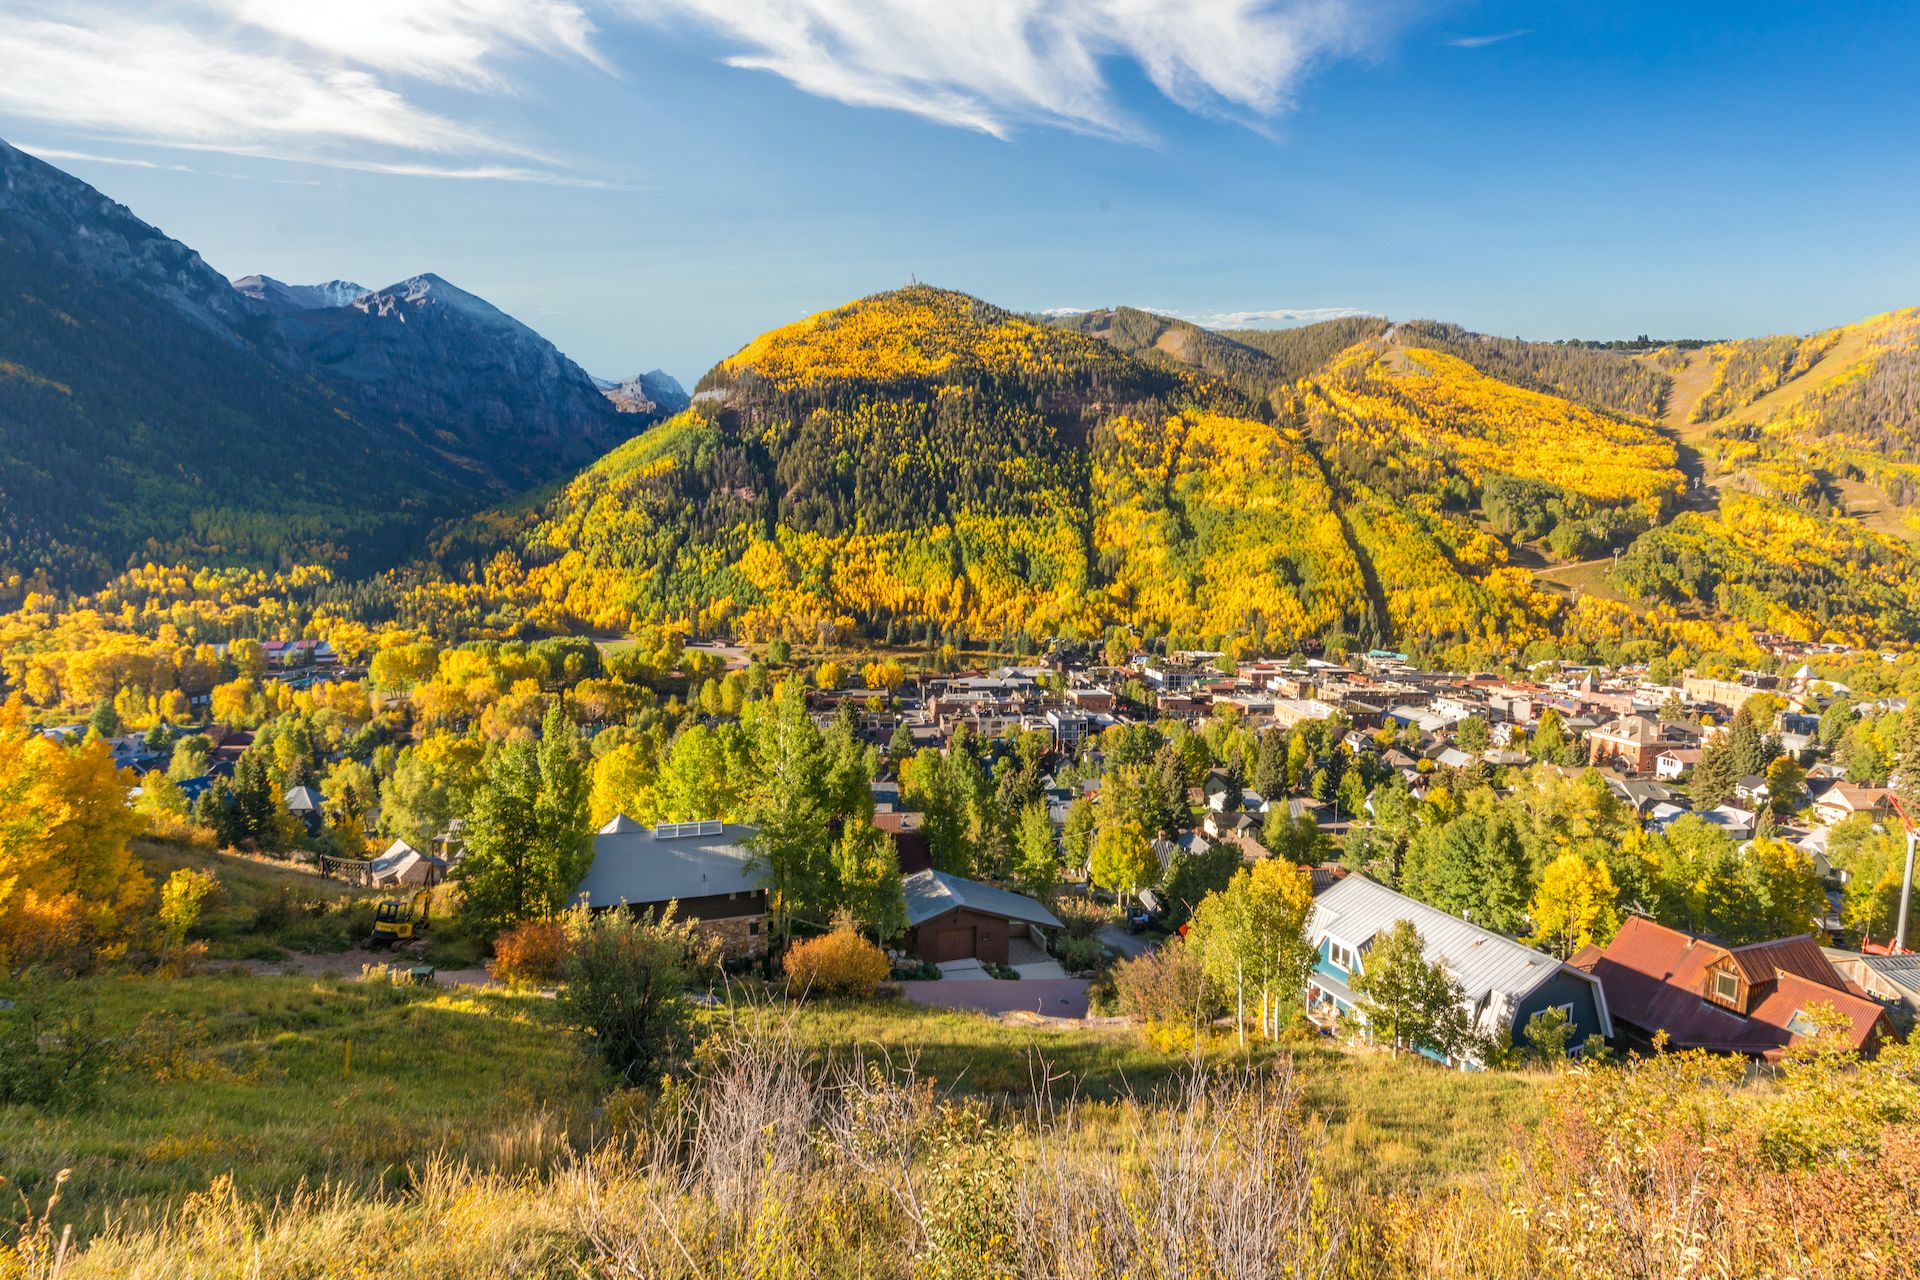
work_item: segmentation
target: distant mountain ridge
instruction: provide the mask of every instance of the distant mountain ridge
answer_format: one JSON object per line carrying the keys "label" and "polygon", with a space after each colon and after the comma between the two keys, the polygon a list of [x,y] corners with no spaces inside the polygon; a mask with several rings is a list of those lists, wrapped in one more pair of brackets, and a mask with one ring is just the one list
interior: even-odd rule
{"label": "distant mountain ridge", "polygon": [[474,627],[609,632],[667,621],[704,635],[1032,641],[1113,633],[1275,651],[1334,639],[1415,649],[1475,668],[1519,652],[1541,658],[1713,651],[1737,629],[1853,645],[1920,642],[1920,310],[1894,313],[1807,336],[1613,347],[1500,339],[1441,323],[1364,317],[1225,334],[1126,307],[1043,322],[954,291],[918,286],[853,301],[759,335],[686,390],[661,372],[597,381],[535,331],[432,273],[368,291],[347,280],[300,286],[257,275],[230,284],[194,253],[79,181],[0,142],[0,604],[109,576],[132,561],[328,563],[357,576],[409,561],[407,583],[438,570]]}
{"label": "distant mountain ridge", "polygon": [[596,378],[595,383],[620,412],[673,416],[690,406],[691,398],[679,382],[663,370],[656,369],[617,381]]}
{"label": "distant mountain ridge", "polygon": [[68,269],[129,284],[175,308],[182,315],[228,342],[248,320],[250,309],[228,282],[195,252],[137,218],[131,210],[76,179],[0,140],[0,226],[11,249],[31,248]]}
{"label": "distant mountain ridge", "polygon": [[533,487],[583,465],[632,434],[638,423],[610,403],[587,373],[536,332],[483,299],[429,272],[378,290],[362,291],[343,304],[284,311],[274,320],[280,360],[337,386],[370,420],[403,422],[419,431],[431,431],[444,449],[480,460],[510,489]]}
{"label": "distant mountain ridge", "polygon": [[261,303],[277,314],[347,305],[371,291],[362,285],[338,279],[315,285],[290,285],[270,277],[256,274],[233,280],[233,288],[243,295]]}
{"label": "distant mountain ridge", "polygon": [[275,562],[318,560],[363,570],[397,562],[438,521],[467,515],[570,473],[660,417],[658,411],[621,412],[582,369],[537,333],[474,295],[428,273],[373,292],[346,280],[295,286],[262,275],[229,282],[194,252],[79,180],[0,141],[0,604],[34,585],[86,584],[138,558]]}

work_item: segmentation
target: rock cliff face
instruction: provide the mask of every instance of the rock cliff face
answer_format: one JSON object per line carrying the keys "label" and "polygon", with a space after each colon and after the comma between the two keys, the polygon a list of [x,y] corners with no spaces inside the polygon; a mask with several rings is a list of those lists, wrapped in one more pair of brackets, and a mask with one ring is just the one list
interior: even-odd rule
{"label": "rock cliff face", "polygon": [[233,282],[233,288],[276,314],[347,305],[371,291],[356,283],[337,279],[316,285],[290,285],[270,277],[256,274],[243,277]]}
{"label": "rock cliff face", "polygon": [[596,379],[597,385],[620,412],[648,414],[665,417],[679,413],[691,405],[690,397],[681,384],[663,370],[656,369],[618,382]]}
{"label": "rock cliff face", "polygon": [[275,322],[280,357],[341,389],[371,421],[397,421],[431,433],[447,447],[471,454],[517,488],[540,483],[594,458],[647,424],[617,410],[587,373],[536,332],[480,298],[430,273],[354,297],[347,304],[285,311]]}

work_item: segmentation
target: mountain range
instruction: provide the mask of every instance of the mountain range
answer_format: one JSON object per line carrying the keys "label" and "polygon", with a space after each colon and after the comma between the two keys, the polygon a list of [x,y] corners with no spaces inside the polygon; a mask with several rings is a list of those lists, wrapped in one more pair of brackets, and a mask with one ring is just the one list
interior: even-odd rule
{"label": "mountain range", "polygon": [[0,589],[0,596],[41,587],[87,586],[140,559],[328,561],[355,572],[386,567],[406,556],[430,528],[569,474],[676,406],[665,385],[649,407],[616,402],[549,341],[478,297],[427,273],[375,291],[344,281],[292,286],[260,275],[229,282],[196,254],[76,178],[0,142]]}
{"label": "mountain range", "polygon": [[1920,638],[1920,568],[1909,509],[1920,492],[1920,311],[1902,311],[1802,337],[1608,345],[1493,338],[1443,323],[1355,317],[1284,330],[1215,331],[1131,308],[1038,318],[922,284],[854,301],[756,337],[686,391],[661,372],[597,381],[519,321],[430,273],[375,290],[344,281],[298,286],[255,275],[230,284],[187,249],[64,173],[0,145],[0,600],[36,585],[85,585],[137,559],[334,562],[351,575],[407,564],[471,635],[680,624],[704,634],[1027,640],[1112,632],[1277,650],[1328,641],[1418,649],[1463,661],[1505,652],[1710,650],[1738,632],[1872,645]]}

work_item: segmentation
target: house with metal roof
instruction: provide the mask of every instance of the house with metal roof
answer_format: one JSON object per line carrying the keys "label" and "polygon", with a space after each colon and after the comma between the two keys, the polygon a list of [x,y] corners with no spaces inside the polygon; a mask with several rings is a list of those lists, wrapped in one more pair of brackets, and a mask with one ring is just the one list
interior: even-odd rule
{"label": "house with metal roof", "polygon": [[322,798],[319,792],[310,786],[300,785],[288,789],[283,796],[283,803],[289,812],[304,823],[310,832],[317,832],[324,819]]}
{"label": "house with metal roof", "polygon": [[[1426,961],[1442,965],[1463,990],[1463,1007],[1476,1034],[1490,1039],[1504,1031],[1520,1044],[1529,1019],[1552,1008],[1562,1011],[1570,1023],[1569,1046],[1575,1049],[1590,1036],[1613,1037],[1613,1026],[1603,989],[1594,977],[1536,949],[1397,892],[1365,876],[1351,873],[1317,895],[1308,935],[1318,954],[1308,979],[1309,1012],[1335,1013],[1364,1027],[1366,1017],[1350,983],[1365,970],[1367,955],[1376,939],[1403,920],[1420,932]],[[1477,1055],[1452,1060],[1469,1068],[1483,1065]]]}
{"label": "house with metal roof", "polygon": [[1886,1009],[1896,1030],[1910,1033],[1920,1018],[1920,953],[1883,954],[1854,952],[1828,947],[1822,951],[1838,974]]}
{"label": "house with metal roof", "polygon": [[928,868],[905,877],[903,884],[908,924],[906,951],[922,960],[937,963],[973,958],[990,963],[1009,964],[1010,941],[1021,938],[1043,947],[1049,934],[1062,928],[1060,920],[1039,901],[1018,893]]}
{"label": "house with metal roof", "polygon": [[1840,974],[1817,944],[1806,935],[1730,947],[1632,915],[1605,948],[1589,944],[1571,963],[1599,980],[1620,1023],[1622,1040],[1630,1047],[1647,1051],[1660,1034],[1673,1049],[1695,1049],[1774,1060],[1819,1028],[1814,1009],[1821,1005],[1839,1016],[1839,1030],[1857,1050],[1870,1050],[1892,1029],[1883,1008]]}
{"label": "house with metal roof", "polygon": [[573,899],[595,911],[624,905],[628,910],[656,912],[673,903],[680,918],[697,920],[729,957],[765,953],[768,893],[749,845],[757,827],[713,821],[662,823],[651,829],[620,813],[599,830],[593,841],[593,860]]}

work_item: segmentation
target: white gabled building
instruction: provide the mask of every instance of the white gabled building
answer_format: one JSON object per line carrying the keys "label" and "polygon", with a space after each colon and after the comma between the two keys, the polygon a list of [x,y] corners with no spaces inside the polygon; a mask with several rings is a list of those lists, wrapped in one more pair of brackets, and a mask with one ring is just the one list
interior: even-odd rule
{"label": "white gabled building", "polygon": [[[1491,1036],[1504,1029],[1519,1043],[1529,1018],[1554,1007],[1565,1011],[1572,1028],[1568,1044],[1577,1047],[1591,1034],[1611,1038],[1614,1029],[1597,979],[1523,943],[1477,926],[1357,874],[1349,874],[1317,896],[1308,935],[1318,954],[1308,980],[1309,1010],[1332,1010],[1364,1027],[1365,1019],[1349,982],[1364,969],[1373,942],[1400,921],[1410,921],[1425,943],[1425,959],[1442,964],[1462,987],[1469,1024],[1478,1035]],[[1466,1068],[1483,1065],[1476,1055],[1451,1060]]]}

